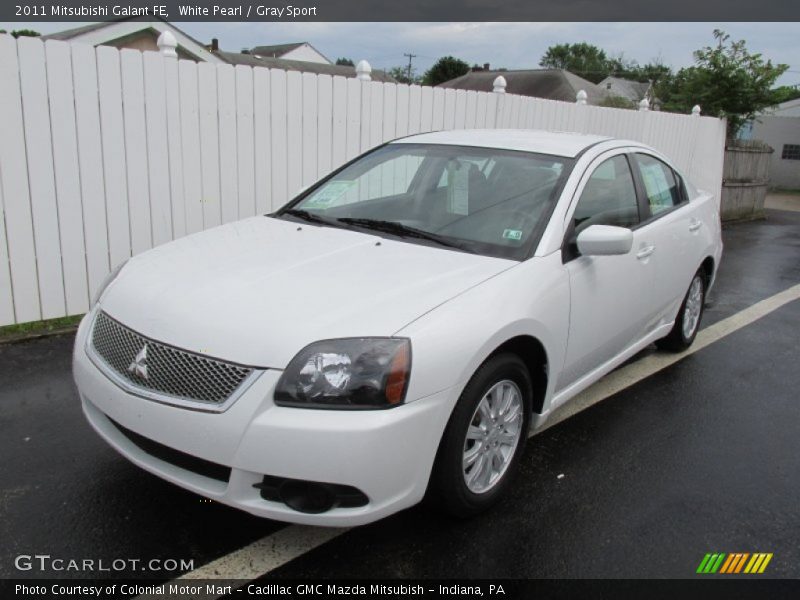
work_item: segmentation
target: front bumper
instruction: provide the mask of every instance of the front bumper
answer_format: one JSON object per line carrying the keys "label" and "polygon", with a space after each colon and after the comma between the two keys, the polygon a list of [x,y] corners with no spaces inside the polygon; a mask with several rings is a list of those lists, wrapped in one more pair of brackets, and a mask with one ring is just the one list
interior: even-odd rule
{"label": "front bumper", "polygon": [[[73,369],[85,416],[97,432],[121,454],[139,466],[171,482],[206,497],[262,517],[303,524],[338,526],[352,526],[371,522],[419,502],[424,495],[438,445],[456,398],[452,388],[393,409],[370,411],[310,410],[275,406],[271,399],[281,371],[265,370],[231,406],[221,413],[202,412],[163,404],[126,392],[104,375],[87,356],[85,346],[92,314],[81,323],[76,340]],[[261,483],[265,475],[351,486],[363,492],[368,499],[367,505],[351,508],[333,508],[319,515],[299,512],[278,501],[265,500],[254,485]],[[115,423],[135,434],[172,449],[231,469],[227,482],[155,457],[130,439]]]}

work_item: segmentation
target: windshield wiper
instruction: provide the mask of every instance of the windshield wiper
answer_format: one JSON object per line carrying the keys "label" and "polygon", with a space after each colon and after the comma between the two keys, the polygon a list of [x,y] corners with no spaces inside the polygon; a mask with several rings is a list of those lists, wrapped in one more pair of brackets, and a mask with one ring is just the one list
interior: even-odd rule
{"label": "windshield wiper", "polygon": [[311,223],[322,224],[337,227],[341,227],[341,224],[338,219],[327,217],[302,209],[289,209],[276,216],[290,215]]}
{"label": "windshield wiper", "polygon": [[462,246],[450,241],[439,235],[408,226],[398,222],[365,218],[359,218],[343,217],[337,220],[343,223],[395,235],[399,237],[408,237],[422,239],[434,242],[440,245],[463,250]]}

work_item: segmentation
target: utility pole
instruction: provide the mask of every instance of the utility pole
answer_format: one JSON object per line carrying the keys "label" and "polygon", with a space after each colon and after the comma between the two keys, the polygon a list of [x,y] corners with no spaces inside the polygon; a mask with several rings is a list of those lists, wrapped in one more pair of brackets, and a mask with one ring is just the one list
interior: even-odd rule
{"label": "utility pole", "polygon": [[412,65],[412,59],[417,56],[413,54],[409,53],[404,53],[404,56],[409,58],[409,60],[407,70],[407,78],[409,83],[411,83]]}

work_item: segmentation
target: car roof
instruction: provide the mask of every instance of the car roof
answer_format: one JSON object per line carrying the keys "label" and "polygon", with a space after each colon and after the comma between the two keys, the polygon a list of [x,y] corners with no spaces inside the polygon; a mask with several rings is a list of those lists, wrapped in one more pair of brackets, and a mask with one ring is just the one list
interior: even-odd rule
{"label": "car roof", "polygon": [[410,143],[455,145],[504,149],[546,154],[572,158],[587,148],[598,143],[613,140],[613,138],[603,136],[566,132],[526,129],[465,129],[433,132],[414,135],[393,141],[394,144]]}

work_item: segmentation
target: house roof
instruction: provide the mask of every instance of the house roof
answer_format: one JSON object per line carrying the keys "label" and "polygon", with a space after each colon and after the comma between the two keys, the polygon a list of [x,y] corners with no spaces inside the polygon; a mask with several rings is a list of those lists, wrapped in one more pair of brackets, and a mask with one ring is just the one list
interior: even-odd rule
{"label": "house roof", "polygon": [[774,114],[781,116],[800,116],[800,98],[796,98],[779,104],[772,108]]}
{"label": "house roof", "polygon": [[281,44],[256,46],[250,50],[251,54],[255,54],[268,57],[278,58],[285,54],[306,44],[306,42],[298,42],[294,43],[289,43]]}
{"label": "house roof", "polygon": [[647,96],[651,89],[651,83],[647,82],[640,82],[623,78],[608,76],[598,84],[600,88],[617,96],[621,96],[633,102],[638,102]]}
{"label": "house roof", "polygon": [[587,103],[592,104],[598,104],[607,97],[607,93],[596,85],[568,71],[561,69],[530,69],[532,70],[484,71],[472,71],[462,76],[440,84],[439,87],[480,91],[493,91],[493,81],[500,75],[506,79],[507,85],[506,92],[515,94],[561,101],[575,102],[577,91],[584,90],[587,94]]}
{"label": "house roof", "polygon": [[433,132],[414,135],[393,141],[392,144],[410,143],[454,145],[506,149],[568,157],[575,157],[584,149],[594,144],[613,139],[605,136],[539,130],[501,129],[478,129],[476,130],[454,130]]}
{"label": "house roof", "polygon": [[[260,55],[238,53],[222,51],[216,51],[214,54],[223,61],[233,65],[245,65],[257,67],[261,67],[320,74],[337,75],[345,77],[356,77],[355,67],[310,62],[269,57]],[[392,77],[381,71],[374,70],[371,74],[372,81],[391,82],[396,82]]]}
{"label": "house roof", "polygon": [[308,42],[294,42],[296,43],[291,43],[271,45],[261,45],[250,49],[250,53],[256,55],[277,58],[281,58],[292,51],[305,46],[312,50],[327,62],[333,64],[330,60],[312,45]]}
{"label": "house roof", "polygon": [[40,39],[45,40],[59,40],[66,41],[86,33],[101,29],[109,24],[106,22],[100,22],[84,26],[73,28],[49,34],[42,35]]}
{"label": "house roof", "polygon": [[42,36],[43,40],[56,40],[87,43],[95,46],[109,43],[142,31],[150,31],[156,36],[165,31],[170,31],[175,37],[181,50],[187,55],[195,59],[215,63],[221,62],[214,54],[207,50],[204,44],[190,36],[180,29],[165,20],[153,17],[126,17],[120,19],[96,23]]}

